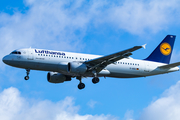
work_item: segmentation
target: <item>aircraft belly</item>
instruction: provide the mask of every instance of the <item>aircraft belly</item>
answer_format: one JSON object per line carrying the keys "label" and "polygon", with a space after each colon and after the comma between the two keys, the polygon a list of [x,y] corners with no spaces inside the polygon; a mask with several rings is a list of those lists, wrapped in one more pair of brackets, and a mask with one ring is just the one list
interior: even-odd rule
{"label": "aircraft belly", "polygon": [[[12,66],[20,68],[30,69],[35,70],[50,71],[52,71],[57,72],[58,70],[58,63],[52,62],[54,63],[43,62],[39,62],[41,61],[37,62],[39,61],[13,61],[11,62],[11,66]],[[20,63],[22,64],[19,64]]]}
{"label": "aircraft belly", "polygon": [[106,76],[110,77],[123,78],[130,78],[141,77],[145,76],[142,74],[143,69],[139,68],[141,67],[135,68],[134,68],[127,66],[123,66],[117,65],[119,66],[115,65],[109,65],[108,67],[107,65],[107,70],[111,71],[110,72],[110,74]]}
{"label": "aircraft belly", "polygon": [[133,78],[140,77],[144,77],[144,76],[132,74],[124,73],[112,73],[109,75],[107,76],[109,77],[122,78]]}

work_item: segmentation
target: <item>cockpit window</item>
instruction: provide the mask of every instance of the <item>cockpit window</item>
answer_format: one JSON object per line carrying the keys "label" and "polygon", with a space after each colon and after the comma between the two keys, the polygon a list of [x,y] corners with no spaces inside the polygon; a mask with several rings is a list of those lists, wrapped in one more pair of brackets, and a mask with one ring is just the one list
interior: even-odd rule
{"label": "cockpit window", "polygon": [[19,51],[14,51],[10,54],[21,54],[21,52]]}

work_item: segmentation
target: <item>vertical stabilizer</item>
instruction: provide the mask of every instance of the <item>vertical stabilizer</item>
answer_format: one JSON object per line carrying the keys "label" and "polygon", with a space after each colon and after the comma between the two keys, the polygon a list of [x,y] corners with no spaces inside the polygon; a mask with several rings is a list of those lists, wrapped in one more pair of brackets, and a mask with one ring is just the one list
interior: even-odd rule
{"label": "vertical stabilizer", "polygon": [[167,35],[163,40],[156,48],[145,60],[151,61],[164,63],[169,64],[173,48],[175,39],[177,37],[174,35]]}

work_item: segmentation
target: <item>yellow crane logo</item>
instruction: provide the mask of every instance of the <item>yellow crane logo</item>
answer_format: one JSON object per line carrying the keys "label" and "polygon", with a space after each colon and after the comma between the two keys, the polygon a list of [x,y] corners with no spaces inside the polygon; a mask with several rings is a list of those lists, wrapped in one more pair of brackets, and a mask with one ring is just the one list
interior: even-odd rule
{"label": "yellow crane logo", "polygon": [[170,44],[166,43],[162,43],[160,47],[160,50],[162,54],[167,56],[168,55],[171,53],[171,48]]}

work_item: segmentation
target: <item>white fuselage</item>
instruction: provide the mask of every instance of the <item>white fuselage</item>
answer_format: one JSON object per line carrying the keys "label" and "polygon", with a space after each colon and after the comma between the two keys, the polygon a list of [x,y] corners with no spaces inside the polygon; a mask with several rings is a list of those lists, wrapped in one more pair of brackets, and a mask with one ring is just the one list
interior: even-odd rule
{"label": "white fuselage", "polygon": [[[101,57],[102,56],[96,55],[84,54],[67,52],[37,49],[28,48],[30,49],[19,49],[18,51],[22,52],[20,53],[22,54],[10,54],[4,57],[3,60],[6,64],[16,67],[21,68],[35,70],[49,71],[58,72],[67,75],[74,76],[93,77],[93,73],[77,74],[75,74],[68,72],[67,64],[70,62],[79,61],[77,62],[82,62],[89,61],[89,60]],[[106,77],[127,78],[142,77],[154,75],[167,73],[169,72],[178,71],[179,69],[180,68],[176,67],[169,69],[161,69],[157,67],[160,66],[165,65],[167,64],[155,62],[143,60],[139,60],[130,58],[125,58],[118,61],[113,64],[111,64],[106,67],[99,73],[98,72],[98,77],[102,77],[102,76]]]}

